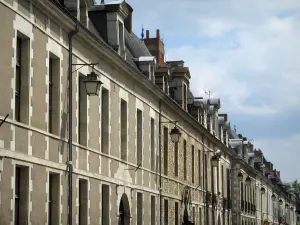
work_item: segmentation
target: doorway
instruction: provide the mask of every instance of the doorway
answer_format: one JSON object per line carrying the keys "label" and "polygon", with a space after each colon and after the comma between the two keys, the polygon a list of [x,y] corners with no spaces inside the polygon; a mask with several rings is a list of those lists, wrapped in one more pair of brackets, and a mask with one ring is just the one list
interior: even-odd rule
{"label": "doorway", "polygon": [[130,225],[130,219],[131,219],[129,203],[127,195],[124,193],[121,198],[119,206],[119,212],[118,221],[118,225]]}

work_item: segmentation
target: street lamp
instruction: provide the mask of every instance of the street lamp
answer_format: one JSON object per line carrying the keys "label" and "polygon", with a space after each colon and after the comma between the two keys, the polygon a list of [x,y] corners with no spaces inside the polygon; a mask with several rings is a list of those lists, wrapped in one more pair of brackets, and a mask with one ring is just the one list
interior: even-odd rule
{"label": "street lamp", "polygon": [[[72,200],[73,192],[73,155],[72,146],[73,142],[72,138],[73,134],[73,125],[72,121],[73,115],[73,86],[72,88],[73,82],[73,73],[79,69],[72,71],[72,66],[93,66],[99,63],[94,63],[86,64],[88,63],[76,64],[72,64],[72,37],[76,32],[69,34],[69,57],[68,80],[68,118],[69,122],[68,127],[68,159],[67,163],[68,169],[68,225],[72,225],[73,209],[73,198]],[[87,74],[87,78],[84,82],[86,90],[87,95],[98,95],[102,82],[98,78],[97,74],[93,71],[89,74]]]}
{"label": "street lamp", "polygon": [[240,171],[237,176],[239,181],[241,182],[243,179],[243,175]]}
{"label": "street lamp", "polygon": [[90,96],[98,96],[100,88],[100,87],[102,83],[99,79],[98,81],[98,76],[93,70],[89,75],[88,73],[86,80],[84,82],[86,90],[87,95]]}
{"label": "street lamp", "polygon": [[251,185],[251,178],[249,176],[245,179],[246,185]]}
{"label": "street lamp", "polygon": [[[161,137],[162,133],[161,129],[161,125],[166,123],[168,124],[172,123],[175,125],[173,129],[171,130],[169,134],[173,143],[178,143],[180,139],[181,135],[181,133],[179,129],[178,129],[176,125],[177,121],[171,121],[169,120],[164,122],[162,121],[161,120],[162,115],[161,114],[161,99],[159,102],[159,142],[159,164],[160,166],[161,165],[162,159],[162,152]],[[160,208],[160,215],[159,220],[160,220],[159,224],[162,224],[162,196],[162,169],[159,165],[159,185],[160,189],[159,190]]]}
{"label": "street lamp", "polygon": [[170,134],[171,139],[173,143],[178,143],[180,139],[181,135],[181,133],[179,129],[175,126],[171,131]]}
{"label": "street lamp", "polygon": [[273,202],[276,200],[276,197],[273,193],[271,197],[271,198]]}
{"label": "street lamp", "polygon": [[215,155],[213,155],[211,159],[211,163],[213,167],[217,167],[219,162],[219,157]]}

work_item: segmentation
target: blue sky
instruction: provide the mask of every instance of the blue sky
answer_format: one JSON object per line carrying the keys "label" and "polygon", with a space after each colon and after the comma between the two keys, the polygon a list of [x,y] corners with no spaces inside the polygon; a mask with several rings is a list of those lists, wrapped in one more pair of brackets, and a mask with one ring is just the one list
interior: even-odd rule
{"label": "blue sky", "polygon": [[134,9],[133,18],[134,32],[140,37],[142,26],[150,31],[150,36],[155,36],[156,29],[160,29],[161,35],[165,44],[167,60],[183,60],[190,69],[192,77],[190,87],[195,96],[204,96],[203,88],[212,92],[212,96],[219,97],[222,105],[221,112],[228,114],[231,124],[235,124],[238,132],[254,140],[255,147],[263,150],[266,158],[272,162],[280,171],[283,180],[290,181],[300,177],[300,165],[298,157],[300,150],[300,69],[299,57],[300,53],[300,1],[294,0],[281,1],[235,0],[157,0],[148,1],[144,0],[126,0]]}

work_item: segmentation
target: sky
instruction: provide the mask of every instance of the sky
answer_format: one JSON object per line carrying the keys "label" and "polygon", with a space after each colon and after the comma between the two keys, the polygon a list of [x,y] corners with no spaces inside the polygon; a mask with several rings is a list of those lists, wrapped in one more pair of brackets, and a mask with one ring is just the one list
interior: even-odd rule
{"label": "sky", "polygon": [[221,101],[220,113],[227,113],[231,124],[236,126],[237,132],[253,140],[255,147],[262,149],[267,160],[271,161],[277,170],[281,170],[281,177],[283,181],[292,181],[300,178],[300,148],[300,29],[300,1],[296,0],[263,0],[171,0],[126,0],[134,8],[133,17],[133,23],[134,31],[139,37],[143,26],[145,30],[150,30],[150,36],[154,37],[158,28],[164,41],[167,60],[183,60],[190,69],[191,75],[190,88],[195,96],[205,96],[204,90],[211,91],[213,97],[219,97]]}

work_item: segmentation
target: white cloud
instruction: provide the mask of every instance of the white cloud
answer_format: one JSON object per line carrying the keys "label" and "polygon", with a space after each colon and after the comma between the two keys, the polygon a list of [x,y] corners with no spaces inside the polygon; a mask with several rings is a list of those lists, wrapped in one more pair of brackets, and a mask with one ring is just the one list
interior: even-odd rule
{"label": "white cloud", "polygon": [[294,134],[290,136],[277,139],[256,139],[254,144],[260,147],[264,154],[264,155],[268,161],[271,161],[276,169],[281,171],[281,178],[286,181],[292,181],[300,177],[300,173],[297,171],[300,171],[300,166],[298,157],[300,138],[300,133]]}
{"label": "white cloud", "polygon": [[296,15],[281,19],[274,16],[267,17],[263,20],[253,24],[248,21],[240,21],[243,26],[235,25],[230,22],[223,21],[219,18],[212,20],[211,29],[204,29],[209,27],[209,19],[203,18],[203,29],[199,32],[213,38],[223,35],[223,46],[228,45],[225,33],[234,28],[238,28],[234,33],[234,40],[239,48],[225,49],[221,49],[209,48],[198,43],[188,46],[181,46],[177,48],[172,48],[167,51],[169,60],[183,59],[190,68],[192,76],[191,85],[191,89],[197,94],[201,93],[202,88],[204,87],[218,93],[224,103],[223,105],[227,112],[232,112],[252,115],[281,113],[288,110],[295,110],[300,104],[300,94],[299,81],[300,63],[297,61],[300,50],[300,42],[298,41],[300,37],[300,18]]}

